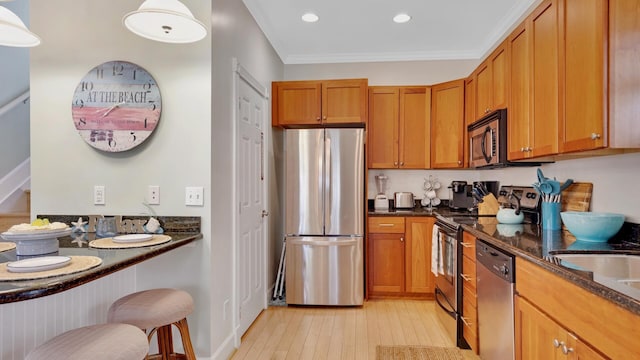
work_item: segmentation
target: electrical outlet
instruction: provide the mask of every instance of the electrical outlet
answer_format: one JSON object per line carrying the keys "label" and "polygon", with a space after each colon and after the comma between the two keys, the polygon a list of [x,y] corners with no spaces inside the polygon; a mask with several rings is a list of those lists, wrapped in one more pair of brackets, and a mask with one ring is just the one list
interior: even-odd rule
{"label": "electrical outlet", "polygon": [[94,205],[104,205],[105,203],[105,186],[101,185],[95,185],[94,188]]}
{"label": "electrical outlet", "polygon": [[204,196],[203,198],[204,192],[203,187],[186,187],[185,192],[185,205],[190,206],[204,206]]}
{"label": "electrical outlet", "polygon": [[159,205],[160,203],[160,187],[157,185],[149,185],[148,188],[147,197],[147,201],[149,205]]}

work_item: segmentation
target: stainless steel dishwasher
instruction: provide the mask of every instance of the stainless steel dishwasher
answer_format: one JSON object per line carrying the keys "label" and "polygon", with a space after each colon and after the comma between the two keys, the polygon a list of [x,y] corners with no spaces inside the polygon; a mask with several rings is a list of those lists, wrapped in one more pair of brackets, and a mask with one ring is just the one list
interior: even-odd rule
{"label": "stainless steel dishwasher", "polygon": [[476,248],[477,278],[477,303],[479,334],[479,356],[485,360],[506,360],[515,358],[514,311],[515,264],[513,255],[506,253],[483,241],[478,241]]}

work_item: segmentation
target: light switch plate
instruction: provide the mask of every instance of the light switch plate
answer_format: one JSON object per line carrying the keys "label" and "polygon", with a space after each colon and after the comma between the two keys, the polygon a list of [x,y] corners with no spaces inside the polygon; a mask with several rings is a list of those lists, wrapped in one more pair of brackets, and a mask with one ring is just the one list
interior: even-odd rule
{"label": "light switch plate", "polygon": [[203,187],[186,187],[185,192],[185,205],[190,206],[204,206],[204,191]]}

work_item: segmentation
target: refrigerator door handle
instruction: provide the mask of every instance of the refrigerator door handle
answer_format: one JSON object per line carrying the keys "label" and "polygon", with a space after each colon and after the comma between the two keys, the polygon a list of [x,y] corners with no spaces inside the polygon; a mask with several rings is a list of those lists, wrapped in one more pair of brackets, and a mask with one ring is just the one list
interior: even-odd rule
{"label": "refrigerator door handle", "polygon": [[324,226],[325,235],[329,231],[331,219],[331,211],[333,207],[332,200],[332,176],[331,143],[331,139],[328,133],[325,130],[324,149],[324,182],[323,186],[324,196],[324,215],[325,219]]}
{"label": "refrigerator door handle", "polygon": [[322,246],[354,246],[358,244],[358,238],[354,239],[347,239],[334,241],[320,240],[311,240],[297,239],[287,238],[287,242],[292,245],[299,245]]}

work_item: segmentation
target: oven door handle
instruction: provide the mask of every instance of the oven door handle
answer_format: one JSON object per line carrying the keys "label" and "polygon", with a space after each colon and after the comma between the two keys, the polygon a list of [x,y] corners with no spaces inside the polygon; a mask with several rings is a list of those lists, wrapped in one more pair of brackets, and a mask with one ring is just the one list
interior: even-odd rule
{"label": "oven door handle", "polygon": [[[436,286],[435,291],[435,298],[436,302],[440,307],[443,310],[450,315],[450,316],[455,317],[456,313],[453,306],[450,303],[443,292],[438,288]],[[446,308],[444,303],[439,299],[441,298],[445,300],[443,301],[446,302],[447,307]]]}
{"label": "oven door handle", "polygon": [[450,232],[446,230],[445,229],[441,224],[438,228],[439,233],[442,235],[444,235],[454,239],[457,239],[457,233],[455,232]]}

